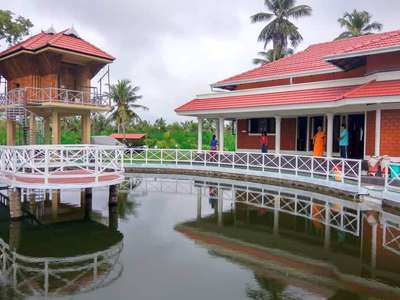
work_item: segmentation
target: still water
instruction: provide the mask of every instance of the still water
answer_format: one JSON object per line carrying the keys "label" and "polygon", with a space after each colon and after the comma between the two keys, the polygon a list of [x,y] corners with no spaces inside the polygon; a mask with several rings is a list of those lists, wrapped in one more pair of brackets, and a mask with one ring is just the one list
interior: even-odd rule
{"label": "still water", "polygon": [[41,191],[26,191],[24,207],[27,216],[22,222],[10,223],[5,209],[0,211],[0,278],[2,299],[38,299],[42,298],[79,299],[345,299],[400,299],[400,218],[394,209],[371,203],[359,203],[310,192],[272,186],[206,178],[131,175],[119,188],[118,205],[109,207],[107,189],[96,189],[91,192],[72,190],[47,192]]}

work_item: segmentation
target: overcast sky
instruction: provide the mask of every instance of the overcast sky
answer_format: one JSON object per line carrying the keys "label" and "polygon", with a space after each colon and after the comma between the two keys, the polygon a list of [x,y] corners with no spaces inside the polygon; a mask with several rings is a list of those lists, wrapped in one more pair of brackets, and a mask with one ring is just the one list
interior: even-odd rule
{"label": "overcast sky", "polygon": [[[257,37],[262,25],[251,24],[249,16],[264,9],[263,0],[98,0],[1,0],[1,9],[8,9],[19,15],[30,18],[35,26],[30,33],[34,34],[53,25],[59,31],[69,27],[73,24],[78,33],[84,38],[110,53],[118,59],[111,65],[111,77],[113,81],[126,78],[141,87],[142,101],[150,110],[141,114],[143,118],[150,120],[162,117],[170,121],[185,120],[175,114],[174,109],[179,105],[191,99],[197,94],[210,91],[209,84],[252,68],[251,60],[264,45],[257,43]],[[298,0],[297,4],[309,4],[313,9],[313,15],[296,21],[304,40],[297,50],[301,50],[313,43],[331,40],[341,32],[337,19],[345,12],[355,8],[369,11],[375,20],[383,23],[385,31],[400,29],[399,15],[400,7],[400,0]]]}

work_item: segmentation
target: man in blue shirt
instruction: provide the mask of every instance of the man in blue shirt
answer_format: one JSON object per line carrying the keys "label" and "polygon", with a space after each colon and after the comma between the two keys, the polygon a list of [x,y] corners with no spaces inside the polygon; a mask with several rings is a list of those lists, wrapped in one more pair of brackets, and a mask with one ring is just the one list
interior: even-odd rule
{"label": "man in blue shirt", "polygon": [[343,158],[348,158],[348,154],[349,138],[349,133],[347,129],[345,124],[342,124],[340,132],[339,144],[340,148],[340,156]]}

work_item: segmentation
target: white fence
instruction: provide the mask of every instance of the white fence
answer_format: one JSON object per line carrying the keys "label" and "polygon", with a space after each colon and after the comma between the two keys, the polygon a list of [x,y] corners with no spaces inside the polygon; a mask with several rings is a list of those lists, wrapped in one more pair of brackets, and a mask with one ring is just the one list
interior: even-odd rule
{"label": "white fence", "polygon": [[78,177],[83,180],[82,184],[86,181],[97,183],[108,178],[123,177],[124,170],[123,161],[123,152],[121,147],[113,146],[89,145],[32,145],[28,146],[4,146],[0,147],[0,173],[3,178],[11,184],[16,186],[20,183],[42,184],[67,183],[72,181]]}
{"label": "white fence", "polygon": [[81,91],[50,87],[46,88],[41,88],[27,87],[25,88],[17,88],[12,90],[5,95],[5,97],[0,97],[0,105],[9,105],[27,103],[35,104],[43,102],[53,102],[77,104],[87,104],[99,106],[111,106],[111,99],[104,95],[94,94],[88,91]]}
{"label": "white fence", "polygon": [[359,203],[343,200],[333,197],[312,192],[293,189],[291,188],[283,188],[267,185],[258,185],[236,182],[232,183],[228,183],[222,180],[213,182],[198,180],[194,180],[159,178],[155,180],[152,178],[138,178],[134,177],[124,182],[122,187],[134,192],[139,195],[143,195],[152,192],[190,194],[201,193],[201,195],[211,199],[221,197],[223,201],[244,203],[248,205],[277,211],[309,219],[354,235],[359,236],[360,232],[360,220],[361,212]]}
{"label": "white fence", "polygon": [[143,164],[148,165],[158,165],[186,167],[209,168],[233,169],[239,171],[256,171],[277,176],[282,175],[305,180],[314,179],[327,182],[343,184],[351,184],[361,187],[361,160],[307,156],[287,154],[240,152],[228,152],[206,151],[171,149],[125,149],[124,162],[126,166],[131,166]]}
{"label": "white fence", "polygon": [[0,260],[1,268],[0,277],[2,281],[12,286],[17,293],[22,296],[51,297],[62,296],[86,292],[92,290],[106,286],[112,282],[122,274],[122,266],[119,261],[119,257],[123,247],[123,243],[121,242],[103,251],[85,255],[70,257],[59,258],[47,257],[40,258],[21,255],[12,250],[7,243],[0,239]]}

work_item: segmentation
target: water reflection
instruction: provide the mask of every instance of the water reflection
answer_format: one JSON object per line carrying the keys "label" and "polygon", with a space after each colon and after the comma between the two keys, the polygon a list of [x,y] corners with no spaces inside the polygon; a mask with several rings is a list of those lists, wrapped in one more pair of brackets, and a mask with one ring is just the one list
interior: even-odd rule
{"label": "water reflection", "polygon": [[[256,273],[255,277],[259,284],[258,288],[246,287],[247,298],[256,299],[272,299],[291,298],[290,291],[293,287],[301,288],[303,292],[319,290],[325,299],[354,299],[360,295],[369,295],[382,298],[400,298],[400,217],[393,211],[389,211],[372,203],[351,201],[307,191],[264,185],[220,180],[200,179],[185,180],[168,178],[153,178],[144,176],[132,178],[126,185],[131,187],[136,195],[158,192],[176,194],[196,194],[197,200],[195,218],[191,221],[180,224],[177,229],[191,239],[199,242],[217,254],[239,263],[246,262],[264,270]],[[204,202],[208,204],[213,213],[204,213]],[[298,290],[291,296],[300,294]],[[283,279],[278,275],[284,273]],[[278,278],[278,283],[273,281]]]}
{"label": "water reflection", "polygon": [[[123,247],[123,235],[118,230],[118,210],[116,205],[109,205],[107,223],[102,211],[93,211],[92,189],[83,190],[62,191],[56,190],[50,191],[24,190],[22,194],[24,211],[27,216],[20,221],[10,221],[6,216],[5,208],[1,208],[0,237],[0,279],[2,296],[6,299],[17,298],[24,298],[29,296],[44,297],[54,297],[79,294],[94,290],[108,285],[122,275],[123,267],[119,260]],[[104,222],[97,222],[92,219],[97,219]]]}

